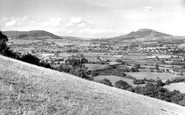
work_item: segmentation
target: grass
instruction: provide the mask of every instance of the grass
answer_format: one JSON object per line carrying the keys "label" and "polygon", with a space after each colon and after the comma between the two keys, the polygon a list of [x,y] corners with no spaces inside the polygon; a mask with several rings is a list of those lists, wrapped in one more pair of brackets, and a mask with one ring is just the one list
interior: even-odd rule
{"label": "grass", "polygon": [[165,80],[175,78],[180,76],[174,74],[168,73],[164,73],[150,72],[127,72],[126,74],[130,75],[136,78],[137,79],[144,79],[144,78],[148,79],[152,79],[157,80],[158,78],[165,81]]}
{"label": "grass", "polygon": [[1,115],[160,115],[185,115],[185,108],[181,106],[174,104],[136,94],[126,91],[106,86],[105,85],[89,81],[64,73],[62,73],[48,69],[43,68],[33,65],[28,64],[15,60],[7,58],[0,56],[0,111]]}
{"label": "grass", "polygon": [[98,70],[108,68],[110,66],[107,64],[85,64],[86,67],[88,67],[88,70]]}
{"label": "grass", "polygon": [[171,91],[175,90],[179,90],[181,93],[185,93],[185,82],[181,82],[179,83],[173,83],[169,85],[165,85],[164,88],[166,88],[170,90]]}

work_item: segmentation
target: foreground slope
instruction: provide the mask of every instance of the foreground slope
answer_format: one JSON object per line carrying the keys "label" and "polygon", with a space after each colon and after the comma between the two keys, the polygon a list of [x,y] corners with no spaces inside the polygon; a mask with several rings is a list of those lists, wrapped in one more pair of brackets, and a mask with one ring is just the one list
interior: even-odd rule
{"label": "foreground slope", "polygon": [[3,113],[15,115],[16,114],[29,114],[27,115],[39,114],[50,115],[54,114],[61,115],[59,114],[78,115],[140,115],[185,115],[185,108],[178,105],[151,98],[136,94],[126,91],[106,86],[105,85],[81,79],[77,77],[64,73],[62,73],[47,69],[28,64],[15,60],[0,56],[0,106],[0,113],[3,114]]}

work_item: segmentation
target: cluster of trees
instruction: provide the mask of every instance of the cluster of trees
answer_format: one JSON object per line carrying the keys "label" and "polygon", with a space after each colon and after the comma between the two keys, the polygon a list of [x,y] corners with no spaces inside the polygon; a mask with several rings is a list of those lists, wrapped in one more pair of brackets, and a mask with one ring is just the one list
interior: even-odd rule
{"label": "cluster of trees", "polygon": [[167,85],[171,85],[169,84],[174,83],[185,82],[185,78],[183,77],[178,77],[172,80],[168,80],[170,79],[166,80],[165,84]]}
{"label": "cluster of trees", "polygon": [[132,92],[140,94],[145,95],[159,99],[174,103],[179,104],[183,106],[185,106],[185,103],[182,102],[185,102],[185,95],[184,95],[178,91],[177,90],[171,91],[167,90],[169,89],[163,88],[164,83],[160,80],[159,80],[154,84],[153,84],[149,82],[143,87],[138,86],[134,88],[132,88],[131,92],[132,90]]}
{"label": "cluster of trees", "polygon": [[[170,91],[167,89],[162,87],[166,84],[164,83],[160,80],[158,80],[155,82],[154,83],[148,82],[147,83],[145,86],[141,86],[133,87],[126,82],[122,80],[120,80],[116,82],[115,83],[114,87],[125,90],[131,91],[131,92],[140,94],[148,96],[159,99],[169,102],[175,103],[180,105],[185,106],[185,94],[183,94],[176,90],[172,91]],[[109,80],[108,79],[104,79],[99,82],[109,86],[113,86]]]}
{"label": "cluster of trees", "polygon": [[90,76],[91,72],[90,74],[90,71],[88,71],[84,64],[89,62],[88,61],[84,56],[85,55],[83,55],[79,54],[81,55],[72,56],[68,58],[65,62],[65,64],[60,65],[60,66],[57,70],[61,72],[64,72],[72,74],[85,79],[92,80],[92,78]]}
{"label": "cluster of trees", "polygon": [[0,53],[3,54],[4,54],[4,52],[7,48],[6,42],[8,41],[7,35],[6,37],[4,34],[2,34],[1,30],[0,32]]}

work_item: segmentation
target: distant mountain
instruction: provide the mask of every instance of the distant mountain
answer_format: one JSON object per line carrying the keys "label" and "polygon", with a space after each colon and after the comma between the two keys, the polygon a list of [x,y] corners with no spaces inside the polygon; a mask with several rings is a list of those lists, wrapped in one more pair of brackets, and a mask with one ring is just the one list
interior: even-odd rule
{"label": "distant mountain", "polygon": [[13,39],[34,39],[32,40],[39,39],[62,39],[61,37],[53,34],[49,32],[41,30],[35,30],[33,31],[4,31],[3,34],[5,34],[7,36],[12,38]]}
{"label": "distant mountain", "polygon": [[161,39],[172,38],[176,36],[174,36],[160,32],[150,29],[139,29],[138,31],[134,31],[128,34],[116,37],[111,38],[108,40],[119,41],[125,41],[123,40],[129,41],[127,40],[132,41],[148,41]]}

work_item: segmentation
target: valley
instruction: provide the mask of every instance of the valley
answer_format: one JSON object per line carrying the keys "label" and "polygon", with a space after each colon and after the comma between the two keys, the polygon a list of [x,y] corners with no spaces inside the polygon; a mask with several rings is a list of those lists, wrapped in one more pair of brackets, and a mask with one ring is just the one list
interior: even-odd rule
{"label": "valley", "polygon": [[[64,65],[66,60],[70,57],[77,55],[82,55],[89,61],[85,65],[90,72],[95,71],[103,70],[109,68],[113,66],[119,69],[118,73],[100,73],[100,75],[115,75],[118,77],[124,77],[119,75],[119,71],[125,72],[126,76],[130,76],[136,79],[161,80],[165,82],[168,80],[172,80],[180,78],[185,79],[184,75],[185,69],[185,58],[184,54],[185,51],[183,47],[184,41],[184,37],[174,36],[158,32],[154,30],[148,29],[141,29],[137,31],[129,33],[129,34],[113,38],[107,39],[88,40],[84,40],[77,38],[64,37],[60,37],[50,33],[42,31],[18,32],[3,32],[8,36],[9,40],[7,44],[13,51],[18,53],[19,55],[23,55],[29,53],[36,56],[43,62],[49,64],[56,69],[62,65]],[[101,80],[105,77],[92,76],[97,80]],[[133,79],[123,78],[131,84],[132,84]],[[107,77],[108,80],[112,81],[113,85],[115,82],[114,78]],[[135,68],[138,71],[134,71]],[[138,65],[138,67],[135,66]]]}

